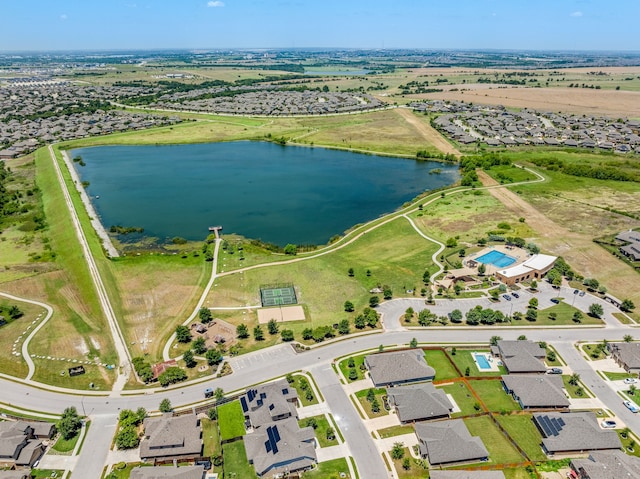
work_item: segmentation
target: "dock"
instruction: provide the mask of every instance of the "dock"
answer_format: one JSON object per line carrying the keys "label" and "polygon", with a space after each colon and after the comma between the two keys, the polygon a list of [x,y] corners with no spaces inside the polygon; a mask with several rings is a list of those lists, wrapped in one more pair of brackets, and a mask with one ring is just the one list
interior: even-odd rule
{"label": "dock", "polygon": [[220,237],[220,231],[224,228],[221,226],[211,226],[208,228],[209,232],[213,232],[215,235],[216,239],[219,239]]}

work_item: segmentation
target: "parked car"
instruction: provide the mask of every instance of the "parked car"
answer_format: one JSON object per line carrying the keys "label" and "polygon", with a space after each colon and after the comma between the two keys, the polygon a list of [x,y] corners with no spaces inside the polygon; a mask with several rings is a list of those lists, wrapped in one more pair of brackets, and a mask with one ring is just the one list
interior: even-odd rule
{"label": "parked car", "polygon": [[583,297],[584,295],[585,297],[585,292],[583,291],[582,290],[579,294],[579,296]]}
{"label": "parked car", "polygon": [[504,293],[503,297],[505,300],[510,301],[511,301],[511,297],[509,295],[505,294]]}
{"label": "parked car", "polygon": [[519,298],[519,294],[515,292],[513,292],[512,295],[514,298]]}
{"label": "parked car", "polygon": [[547,370],[547,374],[562,374],[563,372],[562,368],[554,367],[552,368]]}
{"label": "parked car", "polygon": [[551,301],[551,302],[555,304],[559,304],[560,300],[557,298],[553,298],[549,300]]}
{"label": "parked car", "polygon": [[204,396],[205,398],[209,398],[213,397],[214,393],[213,389],[211,388],[206,388],[204,391]]}
{"label": "parked car", "polygon": [[601,423],[601,427],[604,428],[615,428],[617,427],[617,423],[615,421],[611,420],[603,420]]}
{"label": "parked car", "polygon": [[638,381],[634,378],[630,377],[631,378],[625,378],[624,381],[625,384],[632,384],[637,382]]}
{"label": "parked car", "polygon": [[628,400],[624,400],[623,403],[631,412],[635,413],[640,412],[640,408],[635,402]]}
{"label": "parked car", "polygon": [[576,288],[573,293],[574,294],[578,294],[579,292],[578,288],[577,290]]}

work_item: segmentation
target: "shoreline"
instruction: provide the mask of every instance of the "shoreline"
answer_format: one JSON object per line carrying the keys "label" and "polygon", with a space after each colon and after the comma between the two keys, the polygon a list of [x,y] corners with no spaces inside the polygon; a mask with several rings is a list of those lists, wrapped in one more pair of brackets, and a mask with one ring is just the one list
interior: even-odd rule
{"label": "shoreline", "polygon": [[70,174],[72,180],[90,219],[91,224],[100,239],[101,239],[103,247],[111,258],[118,257],[121,256],[114,246],[107,232],[99,218],[82,184],[78,174],[69,156],[68,151],[64,150],[59,150]]}

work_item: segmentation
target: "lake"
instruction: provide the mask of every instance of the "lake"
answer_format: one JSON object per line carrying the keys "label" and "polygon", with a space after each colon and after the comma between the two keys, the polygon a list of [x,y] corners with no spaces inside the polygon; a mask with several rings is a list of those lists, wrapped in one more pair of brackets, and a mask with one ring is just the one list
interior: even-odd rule
{"label": "lake", "polygon": [[[75,149],[70,152],[72,158],[81,155],[85,166],[74,163],[81,180],[90,182],[87,191],[107,231],[112,225],[144,228],[145,236],[156,237],[163,241],[177,236],[192,240],[203,240],[209,233],[208,226],[223,225],[223,233],[233,233],[283,246],[287,244],[322,244],[356,224],[368,221],[393,211],[424,191],[450,185],[460,177],[456,165],[361,154],[330,149],[286,146],[265,142],[239,142],[151,146],[106,146]],[[429,174],[433,169],[441,169],[441,174]]]}

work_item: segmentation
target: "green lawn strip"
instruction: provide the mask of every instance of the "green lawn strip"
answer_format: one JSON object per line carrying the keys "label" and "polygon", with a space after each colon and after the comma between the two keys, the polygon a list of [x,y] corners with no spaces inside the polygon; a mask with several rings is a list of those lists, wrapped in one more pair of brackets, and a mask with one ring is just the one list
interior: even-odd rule
{"label": "green lawn strip", "polygon": [[483,416],[479,417],[463,419],[472,436],[479,436],[487,449],[489,453],[490,461],[495,464],[512,464],[524,461],[523,457],[508,440],[493,422],[489,416]]}
{"label": "green lawn strip", "polygon": [[251,479],[257,477],[254,469],[247,459],[244,441],[240,440],[225,444],[222,447],[224,462],[223,467],[224,473],[224,477],[232,477],[238,479]]}
{"label": "green lawn strip", "polygon": [[570,377],[569,375],[562,375],[563,384],[565,389],[571,398],[589,398],[589,392],[588,390],[581,381],[577,381],[577,385],[573,385],[569,383]]}
{"label": "green lawn strip", "polygon": [[232,402],[224,404],[218,407],[218,423],[220,430],[220,436],[222,441],[231,439],[243,436],[245,434],[244,421],[244,415],[239,401],[232,401]]}
{"label": "green lawn strip", "polygon": [[[404,450],[404,456],[400,459],[393,459],[393,463],[397,473],[397,477],[400,479],[424,478],[426,476],[428,468],[424,461],[413,458],[410,453],[409,448],[405,447]],[[405,462],[405,459],[409,459],[408,463]],[[408,468],[403,467],[408,464]]]}
{"label": "green lawn strip", "polygon": [[364,358],[369,354],[362,354],[364,355],[352,356],[354,363],[354,368],[357,374],[357,379],[353,380],[349,378],[349,373],[352,368],[348,366],[350,358],[346,358],[339,362],[338,366],[341,372],[348,382],[353,382],[359,380],[364,379],[364,375],[367,369],[363,369],[364,367]]}
{"label": "green lawn strip", "polygon": [[496,416],[496,419],[509,434],[514,441],[525,451],[531,460],[535,462],[540,461],[545,461],[547,458],[541,447],[542,438],[538,430],[532,420],[532,416],[528,414],[526,415],[512,415]]}
{"label": "green lawn strip", "polygon": [[351,464],[353,470],[355,474],[355,479],[359,479],[360,476],[359,475],[358,471],[354,458],[351,456],[348,457],[348,458]]}
{"label": "green lawn strip", "polygon": [[[54,477],[61,478],[64,473],[64,470],[44,469],[32,469],[30,477],[35,478],[47,478]],[[123,477],[123,479],[128,479],[129,477],[127,474],[126,478]]]}
{"label": "green lawn strip", "polygon": [[479,406],[478,402],[464,382],[458,382],[456,383],[440,386],[437,388],[444,390],[446,394],[450,394],[461,411],[461,412],[452,414],[452,417],[466,416],[467,415],[476,414],[482,410],[476,409],[475,405]]}
{"label": "green lawn strip", "polygon": [[380,408],[378,412],[376,413],[372,411],[371,404],[367,399],[367,394],[370,389],[365,389],[361,391],[358,391],[355,395],[357,399],[363,407],[367,415],[370,419],[387,415],[390,412],[384,409],[383,396],[386,396],[386,390],[383,388],[374,388],[375,397],[378,401]]}
{"label": "green lawn strip", "polygon": [[56,442],[52,447],[51,450],[60,453],[63,455],[68,455],[72,452],[75,447],[80,436],[80,432],[69,440],[65,440],[62,436],[59,436]]}
{"label": "green lawn strip", "polygon": [[[617,313],[612,313],[615,318],[620,322],[623,324],[634,324],[638,321],[637,320],[635,316],[638,316],[629,313],[623,314],[625,313],[615,312]],[[630,316],[633,319],[629,319]]]}
{"label": "green lawn strip", "polygon": [[455,355],[450,354],[450,356],[460,371],[464,374],[466,373],[466,368],[469,368],[469,375],[473,377],[474,376],[500,377],[502,375],[507,373],[505,368],[503,366],[499,366],[500,371],[486,371],[484,372],[479,370],[472,356],[472,352],[482,352],[489,353],[489,350],[478,348],[479,349],[467,350],[457,349],[457,350]]}
{"label": "green lawn strip", "polygon": [[[560,303],[548,308],[538,310],[538,319],[534,322],[529,322],[525,320],[517,321],[513,321],[511,324],[520,326],[525,325],[539,326],[540,325],[576,325],[577,323],[573,321],[573,316],[575,312],[580,310],[562,301]],[[593,325],[603,324],[603,320],[592,317],[586,314],[583,314],[580,324]],[[549,313],[554,313],[557,315],[556,319],[549,319]]]}
{"label": "green lawn strip", "polygon": [[536,469],[540,472],[556,472],[561,469],[569,467],[571,460],[569,457],[564,459],[554,460],[549,460],[536,465]]}
{"label": "green lawn strip", "polygon": [[[201,418],[203,444],[204,442],[203,455],[212,458],[212,462],[213,464],[213,457],[222,455],[222,451],[218,429],[217,421],[212,421],[207,418]],[[222,466],[216,466],[212,464],[213,472],[216,472],[222,476]]]}
{"label": "green lawn strip", "polygon": [[345,442],[344,437],[333,416],[331,413],[328,414],[331,424],[339,438],[340,438],[341,442]]}
{"label": "green lawn strip", "polygon": [[312,399],[308,399],[306,391],[302,389],[300,382],[303,378],[307,380],[307,384],[311,382],[306,376],[298,374],[292,374],[294,381],[291,385],[295,388],[298,394],[299,399],[303,407],[311,405],[318,404],[319,402],[314,391],[310,385],[309,385],[307,390],[310,390],[312,394]]}
{"label": "green lawn strip", "polygon": [[509,395],[504,390],[501,380],[497,379],[495,380],[481,380],[469,381],[469,386],[473,389],[490,411],[498,412],[519,410],[521,409],[517,402]]}
{"label": "green lawn strip", "polygon": [[597,360],[606,359],[606,353],[603,351],[597,348],[598,344],[588,343],[580,346],[582,350],[587,356],[589,360]]}
{"label": "green lawn strip", "polygon": [[[328,447],[333,446],[338,444],[337,438],[337,433],[331,424],[330,425],[327,419],[324,415],[319,415],[311,417],[302,419],[298,421],[300,427],[305,427],[309,424],[309,420],[314,419],[317,427],[314,430],[317,439],[320,447]],[[327,431],[330,427],[334,429],[334,439],[331,440],[327,439]]]}
{"label": "green lawn strip", "polygon": [[629,378],[637,378],[637,375],[632,374],[624,372],[614,372],[602,371],[602,372],[610,381],[623,380]]}
{"label": "green lawn strip", "polygon": [[441,380],[457,378],[459,375],[449,360],[446,353],[441,350],[424,350],[424,356],[428,364],[435,369],[436,373],[434,380],[437,381]]}
{"label": "green lawn strip", "polygon": [[[333,460],[325,461],[318,464],[313,470],[307,471],[302,474],[302,479],[335,479],[346,478],[353,479],[350,474],[348,464],[346,458],[339,458]],[[341,474],[345,474],[345,476],[341,476]]]}
{"label": "green lawn strip", "polygon": [[414,432],[413,426],[409,425],[396,425],[398,426],[393,426],[386,428],[378,430],[378,433],[382,439],[386,438],[393,437],[401,435],[410,434]]}
{"label": "green lawn strip", "polygon": [[[547,357],[545,358],[545,362],[547,366],[554,367],[561,367],[566,365],[566,364],[562,358],[552,346],[548,345],[547,345],[546,349],[547,353]],[[549,354],[551,353],[555,354],[555,360],[550,362],[549,358]]]}
{"label": "green lawn strip", "polygon": [[115,464],[112,468],[111,472],[112,476],[105,474],[104,477],[113,477],[113,479],[129,479],[132,470],[138,466],[143,467],[149,467],[153,464],[148,464],[136,462],[133,463],[123,463]]}
{"label": "green lawn strip", "polygon": [[[628,454],[638,457],[640,457],[640,446],[633,436],[624,430],[616,430],[619,436],[623,446],[624,451]],[[623,438],[623,434],[627,436]]]}

